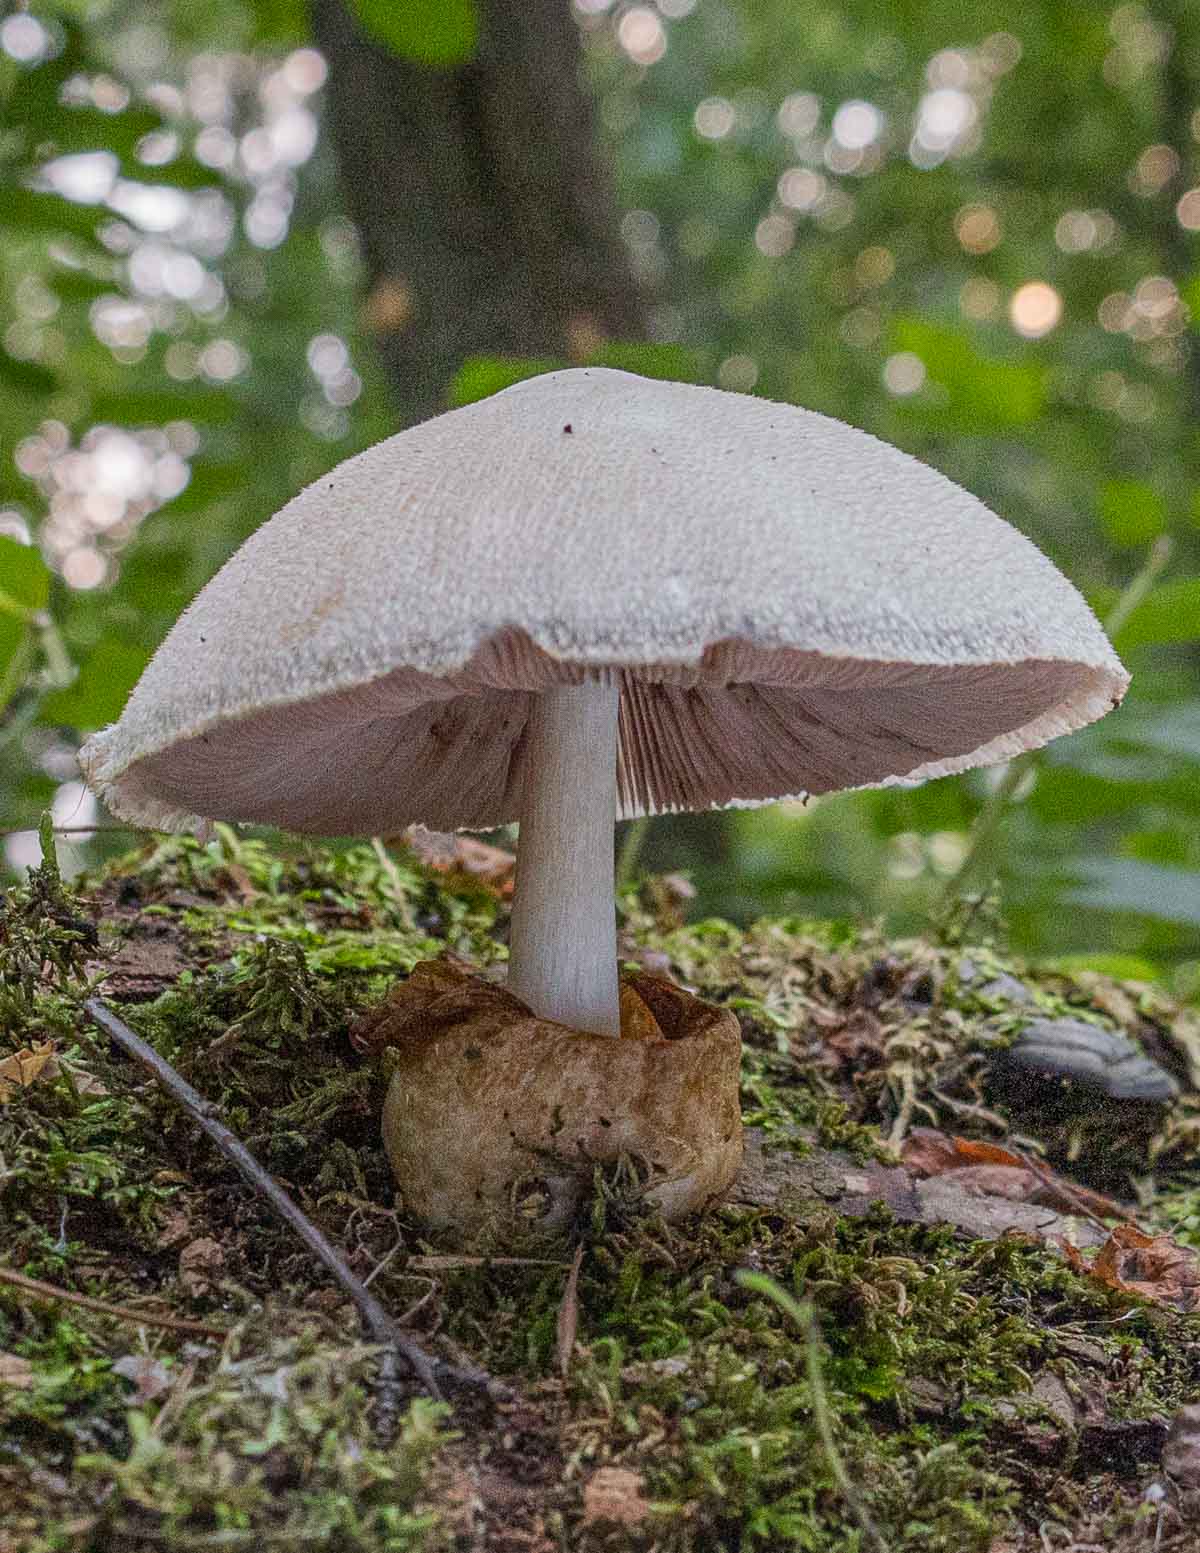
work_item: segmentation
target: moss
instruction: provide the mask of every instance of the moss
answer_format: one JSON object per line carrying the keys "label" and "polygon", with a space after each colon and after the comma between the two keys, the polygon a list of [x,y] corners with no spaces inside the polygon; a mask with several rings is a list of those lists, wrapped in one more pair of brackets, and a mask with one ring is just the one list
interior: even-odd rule
{"label": "moss", "polygon": [[140,1549],[259,1546],[330,1548],[349,1553],[405,1553],[429,1547],[438,1516],[421,1500],[429,1470],[446,1436],[447,1407],[418,1398],[410,1404],[394,1442],[381,1447],[372,1436],[362,1379],[368,1364],[365,1350],[320,1342],[311,1335],[274,1340],[262,1331],[231,1340],[201,1378],[192,1366],[175,1366],[168,1374],[170,1403],[131,1407],[126,1416],[127,1440],[119,1453],[86,1452],[75,1462],[85,1493],[90,1485],[96,1509],[78,1520],[73,1535],[49,1533],[43,1548]]}
{"label": "moss", "polygon": [[[574,1362],[561,1378],[558,1336],[571,1244],[496,1245],[491,1261],[429,1248],[399,1203],[377,1139],[384,1064],[349,1042],[356,1015],[421,958],[448,948],[484,967],[504,958],[504,899],[480,881],[367,847],[284,846],[220,828],[206,846],[183,838],[148,845],[67,893],[50,865],[6,898],[0,943],[1,1053],[51,1041],[56,1067],[0,1108],[1,1216],[7,1261],[63,1288],[239,1329],[224,1347],[79,1310],[48,1307],[0,1284],[0,1351],[28,1367],[20,1384],[0,1388],[0,1418],[18,1450],[0,1458],[0,1545],[79,1550],[265,1545],[383,1550],[528,1545],[686,1553],[723,1547],[853,1551],[868,1546],[817,1425],[822,1397],[838,1454],[889,1549],[983,1550],[1052,1516],[1077,1531],[1132,1525],[1133,1500],[1081,1458],[1077,1432],[1021,1398],[1050,1373],[1101,1408],[1107,1426],[1167,1416],[1200,1385],[1198,1321],[1115,1294],[1032,1243],[967,1241],[949,1231],[814,1210],[723,1209],[676,1229],[647,1216],[620,1172],[602,1175],[576,1236],[584,1241]],[[1016,977],[1040,1013],[1105,1020],[1186,1068],[1190,1018],[1149,990],[1073,967],[1031,968],[959,924],[931,939],[891,942],[878,928],[794,921],[680,924],[677,889],[629,890],[623,900],[622,957],[668,971],[736,1012],[744,1028],[744,1114],[779,1149],[839,1146],[863,1160],[882,1157],[897,1122],[995,1134],[982,1109],[985,1062],[1023,1017],[991,984]],[[88,1028],[79,1008],[90,978],[105,975],[104,996],[203,1091],[417,1333],[454,1346],[513,1383],[518,1399],[493,1411],[460,1402],[453,1418],[415,1398],[394,1446],[371,1435],[372,1361],[323,1276],[177,1111]],[[1161,1221],[1200,1244],[1194,1094],[1188,1090],[1140,1168],[1144,1194],[1157,1159]],[[622,1530],[588,1513],[583,1487],[606,1464],[637,1472],[651,1510]],[[764,1273],[816,1312],[816,1348],[772,1301],[738,1282],[745,1268]],[[187,1275],[189,1249],[215,1242],[220,1265],[207,1282]]]}

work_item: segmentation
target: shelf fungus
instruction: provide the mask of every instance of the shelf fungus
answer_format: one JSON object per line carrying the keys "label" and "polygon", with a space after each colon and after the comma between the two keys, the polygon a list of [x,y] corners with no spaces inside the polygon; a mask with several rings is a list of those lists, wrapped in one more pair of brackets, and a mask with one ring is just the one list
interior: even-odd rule
{"label": "shelf fungus", "polygon": [[[719,807],[929,778],[1007,759],[1097,719],[1120,701],[1128,678],[1083,598],[1029,541],[942,475],[858,430],[797,407],[599,368],[549,373],[405,431],[334,468],[259,529],[202,591],[153,658],[118,723],[91,738],[80,757],[89,782],[120,817],[175,829],[213,818],[271,823],[304,832],[390,834],[413,822],[448,831],[521,822],[507,998],[425,986],[434,1002],[410,1029],[412,1065],[393,1078],[385,1126],[404,1198],[443,1222],[477,1223],[479,1202],[505,1203],[542,1153],[579,1172],[617,1137],[648,1166],[648,1187],[667,1212],[684,1213],[720,1194],[737,1169],[737,1130],[722,1123],[737,1099],[730,1019],[700,1003],[685,1017],[679,989],[647,1040],[629,1036],[616,955],[612,830],[616,818]],[[433,1012],[449,997],[483,1021],[476,1036],[456,1033]],[[486,1055],[476,1084],[464,1076],[486,1029]],[[457,1200],[442,1165],[451,1159],[464,1183]]]}

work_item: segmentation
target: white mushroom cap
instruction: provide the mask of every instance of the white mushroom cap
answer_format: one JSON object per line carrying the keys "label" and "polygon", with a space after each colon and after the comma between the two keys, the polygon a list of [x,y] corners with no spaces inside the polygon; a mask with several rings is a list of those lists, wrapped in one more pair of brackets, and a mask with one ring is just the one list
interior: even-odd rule
{"label": "white mushroom cap", "polygon": [[80,763],[114,813],[150,825],[185,828],[201,817],[270,822],[305,832],[385,833],[417,820],[441,829],[490,827],[519,816],[523,785],[522,736],[537,692],[597,675],[620,681],[619,815],[704,808],[943,774],[1009,757],[1097,719],[1118,702],[1129,679],[1084,600],[1032,543],[939,473],[861,431],[800,408],[603,369],[553,372],[408,430],[345,462],[295,498],[250,538],[184,612],[144,673],[120,720],[85,744]]}

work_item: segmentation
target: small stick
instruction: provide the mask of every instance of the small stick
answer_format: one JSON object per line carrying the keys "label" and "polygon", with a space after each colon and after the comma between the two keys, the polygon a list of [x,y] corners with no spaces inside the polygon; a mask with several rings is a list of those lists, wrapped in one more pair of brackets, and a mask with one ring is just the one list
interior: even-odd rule
{"label": "small stick", "polygon": [[492,1267],[500,1268],[519,1267],[553,1267],[562,1268],[570,1265],[558,1259],[496,1256],[477,1256],[454,1254],[438,1255],[420,1255],[410,1256],[405,1263],[405,1270],[411,1272],[435,1272]]}
{"label": "small stick", "polygon": [[401,1332],[385,1308],[359,1280],[336,1249],[252,1155],[243,1143],[217,1118],[216,1107],[200,1095],[177,1071],[98,998],[89,998],[83,1005],[88,1015],[119,1047],[142,1063],[185,1111],[189,1114],[256,1191],[307,1246],[354,1302],[370,1336],[384,1348],[379,1370],[379,1415],[390,1423],[394,1416],[397,1381],[396,1355],[402,1356],[426,1390],[440,1401],[439,1371],[449,1380],[495,1393],[492,1378],[479,1368],[454,1365],[430,1355],[418,1343]]}
{"label": "small stick", "polygon": [[584,1254],[584,1243],[582,1239],[577,1245],[566,1282],[557,1317],[556,1330],[557,1358],[561,1376],[565,1380],[568,1375],[576,1341],[578,1325],[578,1282]]}
{"label": "small stick", "polygon": [[180,1318],[147,1312],[61,1288],[7,1268],[0,1266],[0,1282],[19,1288],[46,1301],[67,1303],[119,1319],[188,1334],[223,1340],[229,1335],[228,1329]]}
{"label": "small stick", "polygon": [[[1015,1146],[1010,1142],[1005,1145],[1036,1176],[1070,1203],[1080,1215],[1102,1230],[1106,1235],[1111,1233],[1109,1226],[1084,1200],[1064,1178],[1054,1173],[1033,1155]],[[1115,1215],[1136,1228],[1141,1229],[1134,1214],[1112,1200],[1111,1205]]]}

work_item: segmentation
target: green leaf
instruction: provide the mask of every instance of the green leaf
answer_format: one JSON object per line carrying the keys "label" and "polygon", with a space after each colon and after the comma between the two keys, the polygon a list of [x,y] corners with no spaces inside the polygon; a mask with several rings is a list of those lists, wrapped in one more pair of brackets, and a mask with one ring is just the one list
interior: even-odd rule
{"label": "green leaf", "polygon": [[103,296],[112,296],[120,284],[114,277],[102,278],[82,268],[70,268],[60,265],[45,276],[48,285],[54,294],[64,301],[89,303]]}
{"label": "green leaf", "polygon": [[1028,424],[1042,414],[1046,398],[1046,371],[1036,363],[1000,361],[980,355],[965,334],[912,317],[897,319],[891,334],[893,349],[915,353],[925,366],[930,382],[946,391],[945,403],[930,411],[915,399],[909,407],[914,415],[932,414],[943,430],[948,420],[958,429],[973,434],[984,434],[1011,426]]}
{"label": "green leaf", "polygon": [[1116,733],[1122,740],[1162,751],[1169,755],[1200,762],[1200,700],[1193,699],[1179,702],[1167,708],[1153,708],[1138,717],[1132,708],[1123,713]]}
{"label": "green leaf", "polygon": [[453,407],[459,407],[481,400],[529,378],[560,369],[567,364],[558,360],[480,355],[467,358],[451,381],[448,392],[450,403]]}
{"label": "green leaf", "polygon": [[1167,509],[1162,496],[1147,483],[1134,480],[1111,480],[1101,485],[1098,498],[1101,520],[1110,539],[1117,545],[1143,547],[1159,536],[1167,526]]}
{"label": "green leaf", "polygon": [[32,660],[33,633],[29,624],[0,609],[0,712],[8,704],[24,682]]}
{"label": "green leaf", "polygon": [[151,109],[139,108],[113,113],[90,107],[60,107],[53,115],[37,123],[36,132],[39,154],[43,157],[74,154],[99,150],[110,151],[123,161],[130,161],[142,136],[163,127],[162,115]]}
{"label": "green leaf", "polygon": [[643,377],[693,383],[701,381],[702,373],[697,354],[679,344],[656,344],[633,342],[609,342],[588,357],[587,365],[607,367],[634,373]]}
{"label": "green leaf", "polygon": [[294,46],[309,39],[308,8],[304,0],[257,0],[249,12],[253,22],[252,42],[261,47],[281,47]]}
{"label": "green leaf", "polygon": [[45,608],[48,600],[51,576],[38,550],[30,545],[24,545],[7,536],[0,536],[0,612],[20,615],[23,619],[35,612]]}
{"label": "green leaf", "polygon": [[4,707],[22,685],[32,663],[34,616],[45,607],[49,596],[50,575],[37,548],[21,544],[7,536],[0,536],[0,708]]}
{"label": "green leaf", "polygon": [[1091,971],[1119,979],[1152,982],[1160,979],[1160,969],[1151,961],[1133,954],[1116,952],[1106,952],[1070,954],[1056,957],[1042,962],[1045,969],[1069,974],[1079,971]]}
{"label": "green leaf", "polygon": [[1120,858],[1097,858],[1070,864],[1080,882],[1066,892],[1067,900],[1077,905],[1111,911],[1130,912],[1158,919],[1200,927],[1200,873],[1189,869]]}
{"label": "green leaf", "polygon": [[0,347],[0,380],[19,390],[24,395],[46,396],[53,393],[58,385],[54,374],[44,367],[35,363],[16,359]]}
{"label": "green leaf", "polygon": [[1200,578],[1184,578],[1160,585],[1135,609],[1115,638],[1115,645],[1120,652],[1143,645],[1191,641],[1200,638]]}
{"label": "green leaf", "polygon": [[6,226],[14,230],[53,235],[68,232],[81,237],[94,238],[97,225],[107,213],[100,206],[74,203],[52,192],[37,192],[30,189],[10,186],[4,189],[4,216]]}
{"label": "green leaf", "polygon": [[67,725],[81,731],[99,728],[119,717],[129,693],[148,661],[148,651],[106,638],[88,655],[74,684],[47,697],[41,708],[40,719],[43,723]]}
{"label": "green leaf", "polygon": [[95,393],[91,400],[91,412],[94,420],[125,427],[160,426],[174,420],[187,420],[204,424],[228,423],[236,417],[237,405],[233,394],[228,389],[199,387],[191,391],[148,385],[140,390]]}
{"label": "green leaf", "polygon": [[377,41],[401,58],[432,67],[450,68],[464,64],[473,57],[478,40],[479,22],[475,0],[351,0],[352,7],[366,31]]}

